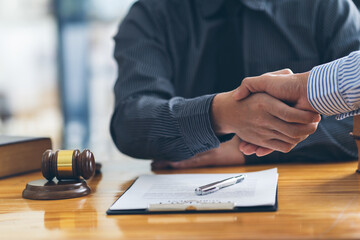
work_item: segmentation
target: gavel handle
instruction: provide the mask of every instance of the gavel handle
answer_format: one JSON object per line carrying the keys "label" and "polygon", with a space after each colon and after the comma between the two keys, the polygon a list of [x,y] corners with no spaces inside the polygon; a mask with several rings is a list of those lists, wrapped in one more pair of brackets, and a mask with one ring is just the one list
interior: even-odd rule
{"label": "gavel handle", "polygon": [[358,167],[356,171],[358,173],[360,173],[360,115],[358,115],[353,117],[353,130],[352,135],[354,138],[357,146],[358,152]]}

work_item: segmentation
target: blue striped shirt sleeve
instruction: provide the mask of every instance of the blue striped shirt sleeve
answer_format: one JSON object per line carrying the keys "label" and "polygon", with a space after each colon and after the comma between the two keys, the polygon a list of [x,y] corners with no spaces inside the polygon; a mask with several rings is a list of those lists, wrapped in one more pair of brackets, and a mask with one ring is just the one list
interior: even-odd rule
{"label": "blue striped shirt sleeve", "polygon": [[360,114],[360,51],[356,51],[347,56],[329,63],[315,67],[311,70],[308,82],[308,100],[315,110],[324,115],[337,115],[336,119],[340,120],[352,116]]}

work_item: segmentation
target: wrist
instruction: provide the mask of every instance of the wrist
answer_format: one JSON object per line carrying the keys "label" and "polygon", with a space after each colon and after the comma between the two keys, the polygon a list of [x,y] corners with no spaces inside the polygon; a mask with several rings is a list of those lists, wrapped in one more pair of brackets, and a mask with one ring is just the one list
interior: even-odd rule
{"label": "wrist", "polygon": [[312,112],[317,112],[312,106],[309,101],[307,88],[308,84],[309,74],[310,76],[310,71],[308,71],[308,72],[296,74],[296,78],[298,82],[299,91],[301,99],[300,97],[299,102],[299,107],[300,107],[305,110],[314,111]]}
{"label": "wrist", "polygon": [[230,99],[232,99],[231,95],[231,91],[226,93],[220,93],[216,95],[213,99],[210,110],[211,122],[213,130],[214,131],[216,135],[223,135],[231,133],[233,133],[232,129],[228,126],[226,117],[227,107],[230,104],[227,104],[229,98],[228,97],[229,92],[230,94]]}
{"label": "wrist", "polygon": [[298,75],[300,90],[299,88],[301,95],[301,96],[305,96],[303,98],[307,100],[307,88],[308,80],[310,72],[307,72],[303,73],[295,74]]}

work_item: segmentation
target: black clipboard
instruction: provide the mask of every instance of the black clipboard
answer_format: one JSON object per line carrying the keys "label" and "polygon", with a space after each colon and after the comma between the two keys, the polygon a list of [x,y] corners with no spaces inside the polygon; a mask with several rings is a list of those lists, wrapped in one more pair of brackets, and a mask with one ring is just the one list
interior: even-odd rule
{"label": "black clipboard", "polygon": [[197,210],[175,211],[150,211],[147,209],[143,209],[121,210],[114,210],[108,209],[106,212],[107,215],[133,215],[154,214],[169,214],[190,213],[214,213],[219,212],[217,213],[236,212],[272,212],[277,211],[278,207],[278,202],[276,199],[275,205],[271,206],[267,206],[245,207],[235,207],[231,210]]}
{"label": "black clipboard", "polygon": [[[233,206],[230,210],[229,208],[225,209],[221,207],[217,208],[214,205],[214,208],[206,210],[200,209],[196,209],[196,206],[190,204],[183,210],[158,210],[160,211],[153,210],[149,210],[149,208],[143,209],[116,210],[112,210],[109,208],[106,212],[107,215],[136,215],[159,214],[164,214],[195,213],[215,213],[238,212],[272,212],[277,211],[278,207],[278,188],[276,188],[275,205],[263,206],[240,207]],[[112,204],[112,205],[128,191],[132,186],[132,185]],[[134,184],[135,180],[133,183]]]}

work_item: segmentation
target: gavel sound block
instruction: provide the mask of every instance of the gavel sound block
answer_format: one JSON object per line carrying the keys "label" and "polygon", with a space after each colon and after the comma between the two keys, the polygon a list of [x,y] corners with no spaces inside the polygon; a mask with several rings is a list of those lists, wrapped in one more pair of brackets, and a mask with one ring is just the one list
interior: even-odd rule
{"label": "gavel sound block", "polygon": [[91,191],[85,180],[91,178],[95,172],[95,161],[93,153],[87,149],[82,152],[78,150],[60,150],[56,151],[48,150],[44,152],[42,159],[42,173],[45,179],[37,180],[28,183],[23,193],[24,198],[39,200],[50,200],[72,198],[84,196],[90,193]]}

